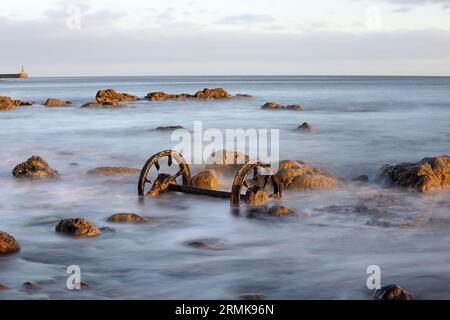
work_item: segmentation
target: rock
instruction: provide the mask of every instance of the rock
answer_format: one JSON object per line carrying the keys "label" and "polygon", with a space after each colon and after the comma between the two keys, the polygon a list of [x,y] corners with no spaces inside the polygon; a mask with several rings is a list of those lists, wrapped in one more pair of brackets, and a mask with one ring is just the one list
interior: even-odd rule
{"label": "rock", "polygon": [[296,214],[297,213],[293,210],[287,207],[283,206],[274,206],[270,208],[269,208],[267,212],[268,215],[273,216],[278,216],[276,217],[285,216],[291,216]]}
{"label": "rock", "polygon": [[118,213],[109,217],[108,220],[109,222],[120,223],[147,223],[148,221],[149,220],[139,215],[131,213]]}
{"label": "rock", "polygon": [[7,233],[0,231],[0,255],[4,255],[20,251],[21,247],[20,243],[11,235]]}
{"label": "rock", "polygon": [[303,106],[298,104],[291,104],[293,105],[288,105],[284,107],[284,109],[298,111],[303,110]]}
{"label": "rock", "polygon": [[39,156],[34,155],[25,162],[19,164],[13,169],[12,173],[15,177],[20,178],[43,179],[50,179],[57,178],[61,176],[59,172],[51,168],[45,160]]}
{"label": "rock", "polygon": [[141,171],[140,169],[127,167],[98,167],[87,171],[87,175],[94,176],[111,176],[118,175],[135,176],[139,176]]}
{"label": "rock", "polygon": [[304,132],[312,133],[315,133],[316,131],[309,123],[305,122],[296,129]]}
{"label": "rock", "polygon": [[53,98],[49,98],[45,101],[44,106],[49,107],[66,106],[70,105],[71,103],[67,101],[61,99]]}
{"label": "rock", "polygon": [[237,99],[247,100],[251,100],[255,98],[254,97],[248,94],[236,94],[235,97]]}
{"label": "rock", "polygon": [[34,103],[26,101],[18,100],[13,100],[13,104],[16,106],[32,106],[33,104]]}
{"label": "rock", "polygon": [[203,241],[189,241],[191,242],[186,243],[187,246],[199,249],[209,249],[209,244]]}
{"label": "rock", "polygon": [[180,129],[185,129],[184,127],[177,125],[173,126],[170,126],[158,127],[154,130],[159,131],[172,131]]}
{"label": "rock", "polygon": [[241,294],[239,297],[240,300],[247,300],[251,301],[260,300],[264,300],[265,296],[262,294],[255,293],[251,293],[249,294]]}
{"label": "rock", "polygon": [[131,94],[125,93],[119,93],[117,92],[113,89],[107,89],[105,90],[99,90],[96,95],[96,101],[100,103],[109,102],[131,101],[135,101],[140,99],[136,96]]}
{"label": "rock", "polygon": [[355,182],[365,183],[369,181],[369,177],[366,175],[360,175],[360,176],[353,178],[352,181]]}
{"label": "rock", "polygon": [[10,288],[2,284],[0,284],[0,290],[5,290],[10,289]]}
{"label": "rock", "polygon": [[192,177],[191,184],[194,187],[211,190],[214,190],[218,188],[219,184],[219,183],[216,171],[212,169],[202,171]]}
{"label": "rock", "polygon": [[27,290],[33,290],[40,289],[40,286],[35,283],[31,282],[26,282],[22,284],[22,287]]}
{"label": "rock", "polygon": [[413,298],[414,297],[405,290],[399,286],[395,284],[391,284],[381,287],[382,288],[376,290],[373,298],[376,300],[412,300]]}
{"label": "rock", "polygon": [[315,190],[332,189],[337,188],[340,182],[338,178],[327,172],[315,166],[291,160],[280,162],[280,168],[276,175],[278,179],[286,190],[300,190],[304,191],[309,190]]}
{"label": "rock", "polygon": [[225,89],[221,88],[210,89],[206,88],[201,91],[199,91],[194,94],[194,98],[201,99],[232,99],[233,97],[232,95],[228,93]]}
{"label": "rock", "polygon": [[159,174],[152,186],[151,190],[147,193],[147,195],[155,197],[161,193],[168,191],[169,186],[172,184],[176,184],[176,180],[174,177],[167,174]]}
{"label": "rock", "polygon": [[246,194],[245,193],[246,202],[251,205],[263,205],[269,201],[269,197],[270,197],[269,193],[263,188],[258,186],[254,186],[249,188],[248,187]]}
{"label": "rock", "polygon": [[295,104],[284,106],[274,102],[266,102],[261,108],[261,109],[268,110],[288,110],[299,111],[303,109],[303,108],[301,105],[297,104]]}
{"label": "rock", "polygon": [[2,96],[0,96],[0,110],[14,110],[16,107],[13,101],[10,97]]}
{"label": "rock", "polygon": [[91,222],[83,218],[76,218],[74,219],[64,219],[59,222],[55,228],[56,232],[64,233],[72,236],[81,237],[93,237],[98,236],[101,232],[101,230],[93,225]]}
{"label": "rock", "polygon": [[79,108],[119,108],[126,107],[127,105],[122,103],[116,102],[101,102],[103,103],[95,102],[89,102],[84,104]]}
{"label": "rock", "polygon": [[249,156],[243,153],[237,151],[219,150],[220,151],[213,152],[206,161],[208,168],[216,170],[216,172],[229,173],[233,173],[237,171],[242,165],[251,160]]}
{"label": "rock", "polygon": [[450,187],[450,157],[446,155],[441,156],[425,158],[417,163],[403,163],[395,165],[387,165],[383,167],[380,174],[380,178],[387,182],[391,186],[395,186],[413,189],[422,192],[428,192],[441,190],[441,189]]}
{"label": "rock", "polygon": [[274,110],[275,109],[281,109],[283,106],[277,103],[273,102],[268,102],[264,104],[261,108],[262,109]]}
{"label": "rock", "polygon": [[186,100],[191,98],[195,98],[193,96],[185,93],[177,94],[170,94],[163,92],[152,92],[147,94],[146,99],[152,101],[158,101],[177,100]]}

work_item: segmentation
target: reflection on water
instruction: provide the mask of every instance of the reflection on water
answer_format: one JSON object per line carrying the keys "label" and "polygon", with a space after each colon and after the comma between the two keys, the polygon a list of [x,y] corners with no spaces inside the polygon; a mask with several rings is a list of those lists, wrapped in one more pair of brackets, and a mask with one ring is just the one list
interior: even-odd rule
{"label": "reflection on water", "polygon": [[[0,258],[0,282],[13,289],[0,292],[0,298],[236,298],[243,293],[262,293],[268,298],[297,298],[368,299],[371,293],[365,288],[367,266],[375,264],[381,266],[383,283],[397,282],[419,298],[450,298],[449,190],[431,196],[384,189],[377,185],[347,185],[338,191],[324,192],[285,193],[281,203],[307,215],[301,219],[263,220],[246,218],[245,209],[239,217],[231,215],[228,201],[180,194],[168,194],[141,202],[137,199],[137,177],[92,177],[85,174],[87,170],[100,166],[126,166],[140,168],[151,154],[173,147],[169,133],[150,130],[159,126],[179,125],[192,130],[194,121],[202,120],[204,128],[280,128],[281,158],[301,160],[319,165],[347,179],[366,173],[372,181],[383,163],[419,160],[425,156],[449,153],[450,131],[450,78],[228,77],[171,77],[163,78],[79,78],[10,80],[0,85],[0,94],[38,102],[52,96],[73,101],[73,107],[50,109],[39,106],[0,113],[0,229],[9,232],[22,242],[21,254]],[[161,103],[140,101],[120,110],[85,110],[76,107],[94,98],[97,89],[111,87],[143,96],[149,91],[193,92],[203,88],[223,86],[233,93],[243,92],[257,96],[254,101],[176,102]],[[42,183],[13,180],[11,168],[33,154],[39,154],[64,175],[62,180]],[[55,233],[54,226],[60,218],[83,216],[99,226],[112,226],[116,231],[91,239],[71,239]],[[80,265],[88,289],[76,293],[65,289],[65,268],[72,264]],[[130,212],[157,218],[143,225],[111,225],[105,220],[114,212]],[[303,112],[274,112],[258,110],[267,101],[304,104]],[[188,241],[210,239],[217,250],[203,250],[187,246]],[[292,129],[306,121],[319,130],[315,135],[300,134]],[[31,292],[24,291],[20,285],[27,281],[37,282],[42,289]]]}

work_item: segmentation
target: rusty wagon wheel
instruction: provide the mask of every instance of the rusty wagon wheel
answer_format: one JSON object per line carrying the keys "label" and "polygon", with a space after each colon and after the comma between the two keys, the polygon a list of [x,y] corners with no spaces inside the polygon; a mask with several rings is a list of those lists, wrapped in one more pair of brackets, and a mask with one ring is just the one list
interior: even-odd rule
{"label": "rusty wagon wheel", "polygon": [[150,169],[154,166],[159,174],[160,167],[159,160],[167,157],[167,163],[170,168],[175,160],[179,166],[179,171],[172,176],[176,179],[182,175],[182,184],[188,186],[190,185],[191,179],[191,175],[189,167],[181,154],[175,151],[171,150],[166,150],[153,155],[147,162],[146,162],[141,171],[139,180],[138,185],[138,195],[142,197],[145,193],[145,187],[147,183],[151,184],[153,182],[149,180],[148,176]]}
{"label": "rusty wagon wheel", "polygon": [[[252,186],[249,184],[253,183],[253,186],[257,186],[264,188],[270,183],[273,188],[273,194],[271,194],[271,198],[281,198],[282,193],[282,189],[281,185],[278,180],[274,174],[260,175],[259,168],[270,169],[270,164],[263,164],[259,162],[255,163],[247,162],[239,170],[234,179],[231,192],[230,203],[232,207],[239,207],[243,188],[249,189]],[[252,179],[247,179],[247,177],[251,172],[253,175]]]}

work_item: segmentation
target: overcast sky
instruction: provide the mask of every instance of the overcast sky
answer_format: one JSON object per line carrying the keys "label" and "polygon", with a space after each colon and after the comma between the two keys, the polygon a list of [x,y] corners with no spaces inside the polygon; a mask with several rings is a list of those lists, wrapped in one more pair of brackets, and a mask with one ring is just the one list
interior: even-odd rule
{"label": "overcast sky", "polygon": [[16,72],[22,63],[33,76],[107,75],[184,75],[287,74],[314,75],[333,74],[450,75],[450,0],[213,0],[2,0],[0,14],[0,73]]}

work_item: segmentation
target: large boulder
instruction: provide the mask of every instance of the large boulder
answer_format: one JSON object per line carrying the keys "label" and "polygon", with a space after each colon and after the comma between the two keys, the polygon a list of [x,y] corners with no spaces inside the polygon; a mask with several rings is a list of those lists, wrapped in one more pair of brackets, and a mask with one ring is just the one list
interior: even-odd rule
{"label": "large boulder", "polygon": [[119,93],[117,92],[113,89],[108,89],[104,90],[99,90],[96,95],[96,101],[100,103],[105,102],[111,102],[130,101],[135,101],[140,99],[136,96],[131,94],[125,93]]}
{"label": "large boulder", "polygon": [[258,206],[266,204],[269,200],[270,196],[266,189],[263,188],[258,186],[254,186],[247,189],[245,196],[246,202],[251,205]]}
{"label": "large boulder", "polygon": [[87,171],[87,175],[94,176],[111,176],[118,175],[135,176],[139,176],[141,171],[141,170],[136,168],[122,167],[98,167]]}
{"label": "large boulder", "polygon": [[278,173],[276,175],[278,179],[282,184],[284,189],[291,190],[299,190],[303,191],[312,190],[334,189],[338,186],[340,182],[338,178],[324,170],[309,164],[299,161],[290,160],[280,161]]}
{"label": "large boulder", "polygon": [[36,155],[31,157],[26,161],[17,165],[12,171],[13,175],[18,178],[45,179],[49,179],[56,178],[60,177],[60,173],[57,171],[51,168],[45,160],[39,156]]}
{"label": "large boulder", "polygon": [[219,179],[218,179],[216,171],[212,169],[202,171],[192,177],[191,182],[192,186],[195,187],[203,189],[214,190],[218,188],[219,184]]}
{"label": "large boulder", "polygon": [[204,88],[203,90],[199,91],[194,94],[194,98],[201,99],[230,99],[235,98],[230,94],[223,88],[218,88],[212,89]]}
{"label": "large boulder", "polygon": [[71,236],[80,237],[91,237],[98,236],[101,232],[100,228],[95,227],[91,222],[83,218],[76,218],[74,219],[64,219],[59,222],[55,228],[55,232],[63,233]]}
{"label": "large boulder", "polygon": [[0,96],[0,110],[14,110],[16,106],[15,105],[13,101],[10,97],[4,96]]}
{"label": "large boulder", "polygon": [[3,255],[13,253],[19,251],[21,247],[20,244],[14,237],[7,233],[0,231],[0,255]]}
{"label": "large boulder", "polygon": [[387,165],[383,167],[380,174],[380,178],[387,182],[389,185],[413,189],[422,192],[438,191],[439,190],[450,187],[450,157],[446,155],[441,156],[425,158],[416,163],[402,163],[395,165]]}
{"label": "large boulder", "polygon": [[67,106],[71,104],[71,102],[60,99],[54,98],[49,98],[45,101],[44,106],[49,107]]}

